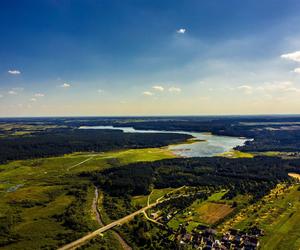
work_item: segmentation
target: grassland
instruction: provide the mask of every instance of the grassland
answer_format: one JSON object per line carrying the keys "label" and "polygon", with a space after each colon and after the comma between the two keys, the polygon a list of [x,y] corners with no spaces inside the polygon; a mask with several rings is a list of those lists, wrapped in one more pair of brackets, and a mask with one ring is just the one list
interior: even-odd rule
{"label": "grassland", "polygon": [[230,151],[219,154],[219,156],[229,158],[234,158],[232,159],[239,158],[252,158],[256,156],[278,157],[280,157],[284,159],[288,159],[299,158],[299,157],[298,153],[292,152],[284,152],[274,151],[256,152],[244,152],[237,150],[230,150]]}
{"label": "grassland", "polygon": [[[94,171],[140,161],[153,161],[161,159],[174,157],[173,154],[165,149],[155,148],[148,149],[140,149],[109,152],[101,154],[87,153],[79,153],[56,157],[30,160],[14,161],[0,166],[0,242],[3,246],[2,249],[30,249],[53,248],[65,243],[66,239],[69,240],[76,239],[87,231],[94,229],[98,226],[91,211],[91,206],[94,194],[94,188],[88,180],[79,177],[78,174],[84,171]],[[105,244],[105,239],[112,236],[109,234],[102,239],[98,239],[91,243],[90,249],[97,249],[97,246]],[[67,217],[77,223],[70,228],[65,225],[66,222],[62,218]],[[118,247],[111,244],[111,249],[117,249]],[[77,209],[74,211],[71,209],[75,204]],[[8,239],[10,244],[6,245]],[[69,212],[66,216],[66,211]],[[83,162],[83,164],[77,164]]]}
{"label": "grassland", "polygon": [[226,204],[220,203],[207,202],[198,207],[194,210],[195,214],[193,217],[193,220],[196,221],[202,222],[210,225],[215,223],[233,211],[232,207]]}
{"label": "grassland", "polygon": [[227,190],[222,190],[211,195],[208,199],[204,201],[200,200],[196,200],[193,204],[182,211],[169,221],[168,225],[173,229],[177,229],[180,224],[184,224],[188,222],[187,230],[190,231],[198,225],[200,224],[205,225],[212,225],[226,216],[231,213],[235,209],[231,206],[233,201],[223,200],[222,201],[222,197],[226,194]]}
{"label": "grassland", "polygon": [[241,152],[242,151],[235,150],[231,150],[227,152],[225,152],[219,155],[220,156],[230,158],[252,158],[255,156],[251,153]]}
{"label": "grassland", "polygon": [[[52,249],[67,242],[80,237],[86,232],[95,229],[98,225],[91,210],[91,206],[94,195],[94,188],[87,179],[79,178],[80,173],[90,171],[96,171],[141,161],[153,161],[175,157],[172,153],[165,148],[150,148],[146,149],[137,149],[99,153],[76,153],[58,157],[19,161],[14,161],[0,166],[0,237],[1,249]],[[206,201],[196,200],[192,205],[175,215],[168,223],[170,227],[176,229],[179,225],[188,222],[187,230],[190,231],[199,224],[212,225],[225,218],[236,209],[240,209],[238,213],[217,228],[223,231],[232,228],[243,229],[254,224],[265,230],[265,235],[262,239],[262,249],[297,249],[300,244],[300,216],[300,197],[299,184],[291,185],[279,184],[271,193],[255,204],[245,206],[251,197],[240,195],[231,200],[221,199],[228,190],[222,190],[211,195]],[[111,232],[106,232],[103,238],[99,237],[89,243],[84,249],[99,249],[100,245],[106,249],[121,249]],[[169,188],[165,189],[153,189],[151,196],[140,196],[132,198],[131,204],[135,206],[145,206],[149,199],[150,203],[173,190]],[[62,218],[65,216],[77,224],[70,227],[66,223]],[[101,214],[105,223],[111,221],[103,209]],[[251,157],[247,153],[235,152],[235,157]],[[238,203],[238,208],[233,208],[233,202]],[[75,205],[76,210],[71,209]]]}
{"label": "grassland", "polygon": [[154,202],[159,198],[169,193],[175,189],[170,188],[166,188],[164,189],[153,189],[150,195],[148,196],[136,196],[132,197],[132,201],[131,202],[133,206],[146,206],[148,201],[150,202],[148,203],[152,203]]}
{"label": "grassland", "polygon": [[300,226],[298,222],[300,221],[300,197],[299,184],[294,184],[290,186],[286,184],[279,184],[273,190],[260,201],[244,208],[235,216],[219,227],[224,231],[225,231],[229,228],[243,229],[249,226],[255,225],[264,230],[265,234],[261,241],[261,249],[280,249],[299,250],[300,240]]}
{"label": "grassland", "polygon": [[60,128],[64,128],[67,126],[63,126],[44,124],[37,124],[33,125],[29,124],[9,123],[1,123],[0,126],[0,132],[4,133],[4,135],[17,136],[19,136],[28,134],[32,134],[40,131],[44,131],[48,129]]}

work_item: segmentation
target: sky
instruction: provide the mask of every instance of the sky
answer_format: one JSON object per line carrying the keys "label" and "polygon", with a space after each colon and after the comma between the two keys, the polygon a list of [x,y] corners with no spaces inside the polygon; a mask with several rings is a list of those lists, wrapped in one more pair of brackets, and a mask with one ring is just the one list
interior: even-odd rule
{"label": "sky", "polygon": [[58,116],[175,115],[300,114],[300,0],[294,0],[163,0],[11,0],[0,2],[0,117],[21,116]]}

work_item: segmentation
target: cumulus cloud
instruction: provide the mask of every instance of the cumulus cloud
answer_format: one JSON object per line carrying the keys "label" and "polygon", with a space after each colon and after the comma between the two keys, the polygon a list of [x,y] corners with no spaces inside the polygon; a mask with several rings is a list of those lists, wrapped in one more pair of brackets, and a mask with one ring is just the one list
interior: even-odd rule
{"label": "cumulus cloud", "polygon": [[296,68],[292,71],[295,73],[299,73],[300,75],[300,68]]}
{"label": "cumulus cloud", "polygon": [[153,96],[154,94],[152,92],[148,91],[144,91],[142,94],[146,96]]}
{"label": "cumulus cloud", "polygon": [[33,96],[38,97],[44,97],[46,95],[42,93],[37,93]]}
{"label": "cumulus cloud", "polygon": [[13,88],[7,92],[9,93],[7,94],[14,95],[20,94],[18,93],[24,90],[24,88],[16,87],[17,88]]}
{"label": "cumulus cloud", "polygon": [[284,54],[281,55],[281,58],[294,61],[299,62],[300,62],[300,51],[295,51],[295,52]]}
{"label": "cumulus cloud", "polygon": [[102,89],[98,89],[97,92],[99,93],[103,93],[103,90]]}
{"label": "cumulus cloud", "polygon": [[63,88],[67,88],[71,87],[71,84],[67,83],[64,83],[60,86]]}
{"label": "cumulus cloud", "polygon": [[240,85],[242,86],[238,86],[237,89],[242,91],[246,94],[252,94],[253,90],[253,88],[251,86],[247,85]]}
{"label": "cumulus cloud", "polygon": [[31,98],[30,101],[32,102],[36,102],[38,100],[35,98]]}
{"label": "cumulus cloud", "polygon": [[181,28],[175,31],[179,34],[183,34],[187,31],[186,30],[185,28]]}
{"label": "cumulus cloud", "polygon": [[177,92],[177,93],[181,92],[181,88],[175,87],[171,87],[167,90],[169,90],[169,92]]}
{"label": "cumulus cloud", "polygon": [[17,95],[18,94],[15,90],[11,90],[7,92],[9,93],[7,94],[13,95]]}
{"label": "cumulus cloud", "polygon": [[18,70],[8,70],[8,73],[13,75],[17,75],[22,73]]}
{"label": "cumulus cloud", "polygon": [[164,91],[164,87],[157,85],[155,86],[152,87],[152,88],[157,91],[162,91],[160,92]]}

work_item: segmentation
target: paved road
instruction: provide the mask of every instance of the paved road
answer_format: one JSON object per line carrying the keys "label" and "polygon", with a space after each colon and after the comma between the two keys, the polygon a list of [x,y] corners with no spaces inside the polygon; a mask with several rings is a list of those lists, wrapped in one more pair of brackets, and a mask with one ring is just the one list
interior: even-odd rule
{"label": "paved road", "polygon": [[[172,199],[170,198],[165,198],[164,200],[164,196],[163,196],[159,198],[153,203],[148,205],[133,213],[113,222],[98,229],[75,241],[68,244],[58,249],[59,250],[70,250],[75,249],[80,246],[84,244],[87,241],[95,237],[116,226],[122,225],[132,219],[137,215],[141,213],[145,213],[145,211],[163,202]],[[173,193],[186,187],[184,186],[183,185],[182,187],[175,189],[167,194],[169,194]],[[184,195],[180,195],[178,196],[182,196]]]}
{"label": "paved road", "polygon": [[87,241],[112,228],[116,226],[121,225],[127,222],[132,219],[137,215],[144,212],[149,209],[164,201],[158,201],[156,202],[151,204],[135,212],[120,219],[115,221],[96,230],[79,239],[64,246],[58,249],[61,250],[69,250],[74,249],[79,246],[84,244]]}

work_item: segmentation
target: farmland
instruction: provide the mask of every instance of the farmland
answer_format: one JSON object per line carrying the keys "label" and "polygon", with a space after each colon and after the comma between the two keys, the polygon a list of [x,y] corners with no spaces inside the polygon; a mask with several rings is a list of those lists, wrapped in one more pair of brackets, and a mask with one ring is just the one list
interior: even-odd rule
{"label": "farmland", "polygon": [[196,200],[192,205],[186,208],[181,212],[178,213],[174,218],[169,221],[168,225],[173,228],[177,229],[179,225],[187,223],[189,224],[188,229],[191,230],[200,224],[205,225],[211,226],[231,213],[234,209],[229,201],[222,200],[222,197],[226,194],[226,190],[217,192],[208,197],[208,199],[204,201],[200,200]]}
{"label": "farmland", "polygon": [[300,193],[298,184],[289,185],[283,184],[278,184],[272,191],[261,200],[256,203],[246,207],[240,211],[237,215],[220,226],[219,229],[225,231],[230,228],[243,229],[250,225],[255,225],[263,229],[266,235],[262,239],[262,249],[299,249],[300,227],[297,222],[300,218],[300,213],[299,209],[300,203]]}

